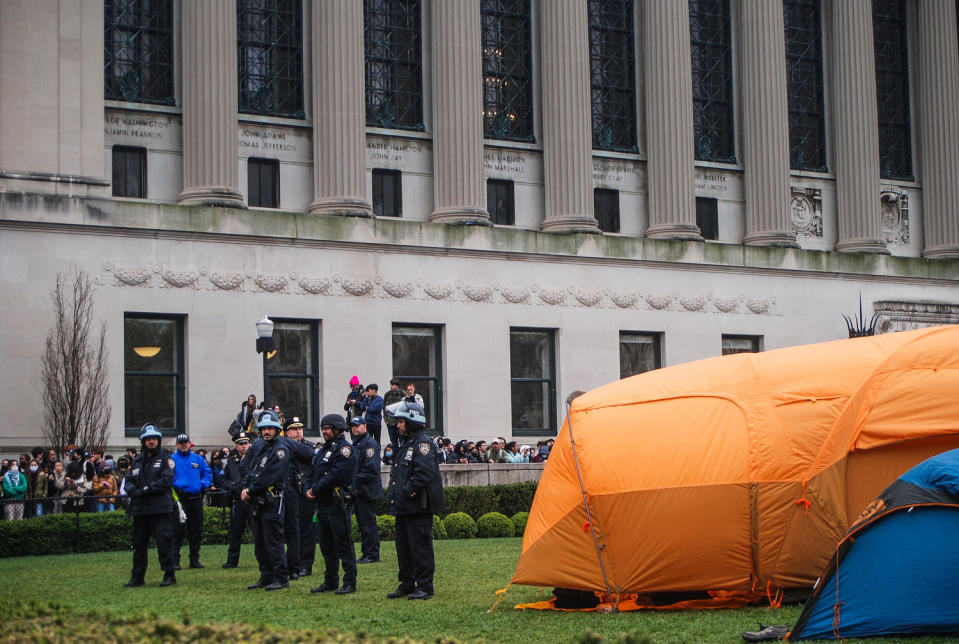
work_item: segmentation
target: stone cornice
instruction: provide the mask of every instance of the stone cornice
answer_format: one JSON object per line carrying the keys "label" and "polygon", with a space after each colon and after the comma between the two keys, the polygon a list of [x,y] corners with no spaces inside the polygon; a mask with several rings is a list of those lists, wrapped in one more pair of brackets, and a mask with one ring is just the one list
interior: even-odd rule
{"label": "stone cornice", "polygon": [[600,265],[641,265],[647,267],[718,272],[774,274],[825,278],[854,277],[868,281],[918,282],[959,280],[959,261],[819,251],[588,234],[557,234],[503,227],[456,226],[389,218],[366,219],[301,213],[153,203],[111,199],[70,197],[44,194],[0,192],[0,227],[41,230],[66,230],[81,234],[104,234],[246,244],[250,243],[345,249],[366,252],[372,250],[434,255]]}

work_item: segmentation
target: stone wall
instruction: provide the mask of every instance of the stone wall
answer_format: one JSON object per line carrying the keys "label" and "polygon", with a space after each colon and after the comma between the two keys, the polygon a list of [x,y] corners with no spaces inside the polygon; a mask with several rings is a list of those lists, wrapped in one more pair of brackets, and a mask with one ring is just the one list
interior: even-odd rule
{"label": "stone wall", "polygon": [[[539,481],[546,463],[499,464],[485,463],[442,465],[440,467],[443,478],[444,487],[463,486],[478,486]],[[390,467],[384,465],[381,469],[381,477],[383,488],[387,487],[389,483]]]}

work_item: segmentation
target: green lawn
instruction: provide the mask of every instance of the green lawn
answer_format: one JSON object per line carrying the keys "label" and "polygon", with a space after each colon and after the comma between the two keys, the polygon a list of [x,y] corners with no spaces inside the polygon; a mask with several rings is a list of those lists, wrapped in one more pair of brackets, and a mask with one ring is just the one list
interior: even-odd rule
{"label": "green lawn", "polygon": [[[183,621],[185,613],[193,624],[241,622],[284,629],[338,630],[342,633],[363,633],[375,638],[409,638],[434,641],[441,637],[467,641],[481,639],[490,642],[549,642],[590,641],[582,637],[588,630],[615,641],[624,633],[647,637],[654,642],[742,642],[741,631],[757,629],[757,623],[792,623],[798,615],[799,607],[686,612],[641,612],[613,614],[514,611],[513,605],[548,597],[548,590],[514,586],[492,614],[487,612],[495,600],[495,591],[507,585],[521,549],[521,539],[436,540],[437,573],[435,581],[437,596],[431,601],[386,600],[385,594],[396,587],[396,561],[392,542],[383,542],[381,563],[359,566],[358,593],[349,596],[311,595],[308,588],[321,584],[321,574],[294,582],[290,589],[270,593],[245,590],[258,576],[251,546],[244,546],[239,569],[222,570],[226,546],[204,546],[200,556],[207,569],[180,571],[177,586],[163,589],[156,587],[162,575],[152,551],[146,587],[130,589],[121,586],[129,577],[131,553],[119,552],[7,559],[0,561],[0,576],[7,590],[2,596],[22,601],[55,601],[71,612],[144,616],[152,612],[164,619]],[[17,623],[0,619],[0,640],[17,641]],[[946,642],[955,640],[927,638],[908,642]]]}

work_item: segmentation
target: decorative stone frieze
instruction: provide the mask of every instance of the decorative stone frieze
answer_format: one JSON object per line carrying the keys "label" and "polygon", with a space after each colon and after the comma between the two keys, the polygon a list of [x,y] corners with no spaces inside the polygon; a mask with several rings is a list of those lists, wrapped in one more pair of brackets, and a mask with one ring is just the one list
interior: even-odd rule
{"label": "decorative stone frieze", "polygon": [[881,230],[886,243],[902,245],[908,245],[910,241],[909,214],[909,196],[907,192],[891,187],[883,187],[881,191],[880,204]]}
{"label": "decorative stone frieze", "polygon": [[928,302],[884,301],[874,302],[873,309],[877,318],[876,323],[877,333],[883,333],[894,332],[947,324],[959,324],[959,305]]}
{"label": "decorative stone frieze", "polygon": [[799,188],[793,187],[791,201],[791,216],[793,232],[800,237],[822,239],[823,235],[822,210],[822,190],[818,188]]}

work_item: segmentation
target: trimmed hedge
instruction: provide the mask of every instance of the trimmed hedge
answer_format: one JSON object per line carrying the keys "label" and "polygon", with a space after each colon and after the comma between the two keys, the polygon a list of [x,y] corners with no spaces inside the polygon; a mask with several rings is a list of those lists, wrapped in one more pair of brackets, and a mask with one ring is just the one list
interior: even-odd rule
{"label": "trimmed hedge", "polygon": [[476,524],[470,515],[462,512],[459,512],[448,515],[444,520],[444,524],[449,537],[453,539],[466,538],[472,538],[476,536],[477,531]]}
{"label": "trimmed hedge", "polygon": [[529,512],[518,512],[511,517],[511,520],[514,525],[514,536],[524,536],[525,531],[529,516]]}
{"label": "trimmed hedge", "polygon": [[477,532],[477,536],[481,538],[506,537],[512,537],[514,532],[514,526],[511,520],[504,514],[497,512],[490,512],[480,517],[476,522]]}
{"label": "trimmed hedge", "polygon": [[[130,548],[132,519],[125,511],[120,510],[112,512],[48,515],[16,521],[0,521],[0,558],[19,556],[124,550]],[[531,482],[477,487],[462,486],[446,488],[447,516],[465,515],[471,522],[492,511],[516,518],[517,513],[525,513],[530,509],[537,483]],[[229,540],[230,515],[227,508],[207,506],[204,511],[203,544],[226,544]],[[450,530],[450,523],[441,517],[433,519],[433,539],[470,537],[476,535],[476,525]],[[377,523],[382,541],[395,539],[395,524],[388,515],[388,504],[383,498],[377,502]],[[251,533],[248,529],[244,534],[243,543],[252,543]],[[522,529],[516,524],[514,533],[521,535],[526,523]],[[459,527],[463,520],[456,519],[452,522]],[[358,531],[354,531],[354,541],[359,541]],[[79,518],[79,535],[76,527]]]}

